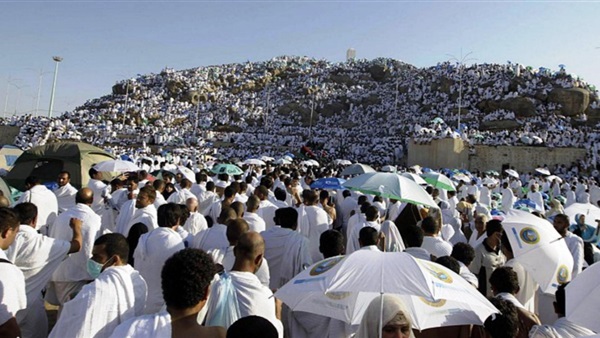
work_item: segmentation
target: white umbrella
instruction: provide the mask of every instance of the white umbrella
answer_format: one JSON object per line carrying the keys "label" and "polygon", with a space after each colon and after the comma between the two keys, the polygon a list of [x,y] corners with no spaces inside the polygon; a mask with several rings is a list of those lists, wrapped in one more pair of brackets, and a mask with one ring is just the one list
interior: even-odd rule
{"label": "white umbrella", "polygon": [[261,156],[260,160],[264,161],[265,162],[271,162],[275,160],[273,157],[267,156]]}
{"label": "white umbrella", "polygon": [[505,171],[508,175],[513,177],[519,179],[519,175],[518,172],[512,169],[506,169]]}
{"label": "white umbrella", "polygon": [[453,182],[446,176],[440,173],[434,172],[431,172],[422,174],[421,175],[426,182],[437,188],[443,189],[449,191],[455,191],[455,187]]}
{"label": "white umbrella", "polygon": [[280,159],[275,160],[273,163],[277,165],[291,164],[292,163],[291,161],[284,158],[280,158]]}
{"label": "white umbrella", "polygon": [[317,161],[313,159],[310,159],[307,161],[313,164],[313,166],[320,167],[320,163]]}
{"label": "white umbrella", "polygon": [[391,165],[386,165],[381,168],[382,173],[383,172],[390,172],[394,173],[397,172],[397,168],[395,166]]}
{"label": "white umbrella", "polygon": [[342,159],[336,159],[334,162],[334,164],[339,165],[351,165],[352,163],[351,161]]}
{"label": "white umbrella", "polygon": [[548,176],[552,174],[547,169],[543,168],[542,168],[536,168],[535,171],[543,175],[547,175]]}
{"label": "white umbrella", "polygon": [[406,172],[401,174],[401,176],[403,176],[412,180],[418,184],[427,185],[427,182],[420,176],[416,174],[408,172]]}
{"label": "white umbrella", "polygon": [[177,166],[176,173],[181,173],[182,175],[193,183],[195,183],[196,182],[195,175],[194,171],[184,166]]}
{"label": "white umbrella", "polygon": [[428,193],[420,186],[416,182],[395,173],[385,173],[371,172],[353,178],[345,182],[344,186],[352,190],[359,191],[368,194],[376,195],[409,203],[433,207],[437,207],[436,203]]}
{"label": "white umbrella", "polygon": [[315,166],[313,162],[309,160],[305,160],[305,161],[300,162],[300,165],[302,165],[310,167]]}
{"label": "white umbrella", "polygon": [[341,173],[341,176],[357,175],[367,173],[375,172],[375,170],[371,167],[370,166],[365,164],[356,163],[351,165],[350,165],[344,169]]}
{"label": "white umbrella", "polygon": [[566,307],[566,319],[585,327],[596,332],[600,332],[600,320],[597,319],[600,312],[600,283],[597,282],[600,280],[600,264],[594,264],[579,274],[573,280],[565,289]]}
{"label": "white umbrella", "polygon": [[128,161],[118,160],[110,160],[106,161],[100,162],[94,166],[94,169],[100,172],[129,172],[136,171],[140,170],[138,166],[133,163]]}
{"label": "white umbrella", "polygon": [[595,228],[595,220],[598,219],[600,220],[600,208],[590,203],[573,203],[564,210],[564,214],[568,215],[571,223],[577,223],[575,218],[577,214],[585,215],[586,221],[587,224],[591,224]]}
{"label": "white umbrella", "polygon": [[466,183],[467,183],[471,182],[471,178],[467,175],[462,173],[459,173],[452,176],[452,180],[458,181],[462,181]]}
{"label": "white umbrella", "polygon": [[555,175],[551,175],[546,178],[549,182],[555,181],[553,180],[557,180],[559,184],[560,183],[564,183],[563,182],[562,178],[559,177]]}
{"label": "white umbrella", "polygon": [[526,270],[530,272],[535,281],[540,285],[540,289],[545,293],[554,294],[558,286],[569,281],[572,275],[573,258],[562,236],[556,231],[551,223],[527,212],[514,209],[507,212],[502,223],[512,247],[515,258]]}
{"label": "white umbrella", "polygon": [[246,159],[243,163],[243,164],[250,165],[258,165],[262,166],[267,164],[262,160],[258,159]]}
{"label": "white umbrella", "polygon": [[482,181],[482,185],[497,185],[498,183],[498,181],[492,178],[487,177]]}
{"label": "white umbrella", "polygon": [[[413,328],[421,330],[434,327],[472,324],[481,325],[488,316],[498,311],[478,291],[455,274],[444,267],[435,263],[418,260],[405,253],[387,253],[359,250],[346,257],[340,256],[327,259],[317,263],[300,273],[276,292],[275,296],[295,311],[303,311],[338,319],[351,324],[358,324],[371,300],[377,297],[381,292],[354,291],[348,292],[326,292],[327,285],[335,283],[337,275],[347,267],[354,264],[368,264],[371,268],[367,283],[377,285],[382,284],[377,280],[380,276],[397,292],[385,292],[399,294],[408,306],[413,322]],[[437,287],[441,289],[448,287],[459,290],[452,300],[441,299],[436,301],[429,296],[423,296],[422,291]],[[415,291],[422,296],[409,295]],[[413,285],[423,283],[422,288]],[[382,273],[395,275],[382,276]],[[462,282],[461,286],[453,284]]]}

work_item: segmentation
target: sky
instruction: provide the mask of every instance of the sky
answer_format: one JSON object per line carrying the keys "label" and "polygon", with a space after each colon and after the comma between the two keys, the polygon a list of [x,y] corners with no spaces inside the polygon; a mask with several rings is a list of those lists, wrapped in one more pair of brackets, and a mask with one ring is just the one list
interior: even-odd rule
{"label": "sky", "polygon": [[54,1],[0,0],[0,113],[9,115],[29,113],[48,114],[55,63],[52,56],[63,57],[58,70],[53,115],[57,115],[83,104],[87,100],[110,94],[112,86],[118,81],[141,74],[156,73],[167,67],[179,70],[203,66],[250,61],[264,61],[280,55],[300,55],[337,62],[344,61],[347,48],[355,48],[358,58],[390,57],[420,67],[427,67],[468,53],[468,63],[505,63],[509,60],[528,66],[558,69],[559,64],[566,64],[566,70],[600,87],[600,1],[267,1]]}

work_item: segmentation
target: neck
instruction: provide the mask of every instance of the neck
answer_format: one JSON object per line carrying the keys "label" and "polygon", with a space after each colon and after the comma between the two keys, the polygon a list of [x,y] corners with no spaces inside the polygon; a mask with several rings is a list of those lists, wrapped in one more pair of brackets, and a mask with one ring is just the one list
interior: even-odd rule
{"label": "neck", "polygon": [[198,325],[197,320],[197,315],[200,310],[205,306],[206,301],[202,301],[197,305],[191,308],[179,309],[167,306],[167,311],[170,315],[173,322],[178,321],[179,324],[188,325]]}
{"label": "neck", "polygon": [[234,264],[231,270],[232,271],[248,272],[253,273],[256,271],[256,268],[252,261],[240,260],[236,259]]}

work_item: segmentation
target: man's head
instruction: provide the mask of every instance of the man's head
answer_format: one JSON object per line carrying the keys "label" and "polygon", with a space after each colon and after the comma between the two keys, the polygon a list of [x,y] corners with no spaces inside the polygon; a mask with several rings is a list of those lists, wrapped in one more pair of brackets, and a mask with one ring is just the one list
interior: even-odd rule
{"label": "man's head", "polygon": [[58,174],[57,181],[59,187],[62,187],[70,183],[71,176],[69,172],[67,171],[62,171]]}
{"label": "man's head", "polygon": [[280,208],[275,211],[274,221],[276,225],[278,225],[284,228],[295,230],[297,229],[298,213],[294,208],[289,207],[287,208]]}
{"label": "man's head", "polygon": [[136,198],[136,201],[135,206],[139,209],[144,208],[154,203],[154,202],[156,198],[156,192],[154,188],[154,187],[147,185],[140,189],[140,190]]}
{"label": "man's head", "polygon": [[254,213],[258,210],[260,203],[260,199],[254,195],[249,197],[247,202],[246,203],[246,211],[249,212]]}
{"label": "man's head", "polygon": [[4,195],[0,195],[0,208],[5,207],[7,208],[10,207],[10,203],[9,199],[5,196]]}
{"label": "man's head", "polygon": [[7,250],[14,240],[19,230],[20,222],[18,214],[14,211],[8,208],[0,208],[0,250]]}
{"label": "man's head", "polygon": [[500,314],[495,314],[487,318],[484,323],[484,326],[489,335],[493,338],[514,338],[518,334],[519,328],[518,310],[512,303],[498,298],[489,298],[489,300],[500,312]]}
{"label": "man's head", "polygon": [[426,217],[422,220],[421,227],[426,237],[427,236],[437,236],[440,230],[440,227],[438,223],[433,217],[429,216],[427,217]]}
{"label": "man's head", "polygon": [[235,322],[228,328],[226,338],[245,338],[250,337],[273,338],[277,338],[279,335],[274,325],[268,320],[259,316],[254,315],[241,318]]}
{"label": "man's head", "polygon": [[180,187],[183,189],[187,189],[189,190],[192,186],[192,182],[186,178],[182,178],[180,182]]}
{"label": "man's head", "polygon": [[158,179],[153,182],[152,181],[152,185],[155,189],[157,193],[163,193],[166,187],[166,184],[164,180],[163,180]]}
{"label": "man's head", "polygon": [[259,233],[252,231],[248,231],[240,236],[237,244],[234,249],[235,261],[234,266],[239,264],[247,267],[254,273],[256,272],[262,263],[265,245],[262,237]]}
{"label": "man's head", "polygon": [[201,250],[188,248],[177,252],[164,262],[161,274],[161,284],[164,298],[167,309],[171,308],[181,310],[190,308],[194,308],[195,312],[199,312],[206,302],[210,283],[216,271],[215,265],[211,257]]}
{"label": "man's head", "polygon": [[509,293],[515,295],[519,292],[519,285],[518,276],[514,270],[510,267],[503,266],[495,269],[489,278],[491,289],[494,294],[505,293]]}
{"label": "man's head", "polygon": [[93,202],[94,197],[93,192],[91,189],[86,187],[79,190],[76,195],[75,198],[77,204],[84,204],[90,206]]}
{"label": "man's head", "polygon": [[487,215],[483,214],[479,214],[475,217],[474,222],[475,228],[478,232],[482,233],[481,232],[485,231],[486,227],[486,224],[488,220]]}
{"label": "man's head", "polygon": [[41,180],[36,176],[28,176],[25,180],[25,188],[28,190],[37,185],[39,185],[41,184]]}
{"label": "man's head", "polygon": [[198,200],[195,198],[191,197],[186,200],[186,206],[189,212],[197,212],[198,210]]}
{"label": "man's head", "polygon": [[90,168],[88,172],[89,176],[91,179],[95,179],[100,180],[101,178],[101,173],[94,169],[95,168]]}
{"label": "man's head", "polygon": [[279,201],[284,201],[287,199],[287,195],[286,191],[280,188],[276,188],[274,192],[275,198]]}
{"label": "man's head", "polygon": [[302,193],[302,196],[305,204],[311,206],[309,205],[314,205],[318,204],[319,200],[319,197],[317,193],[313,190],[309,189],[305,189]]}
{"label": "man's head", "polygon": [[241,235],[249,231],[249,226],[246,220],[242,218],[233,219],[228,221],[227,223],[226,236],[230,245],[233,246],[237,245],[238,242]]}
{"label": "man's head", "polygon": [[227,224],[228,221],[233,219],[237,219],[239,217],[238,216],[235,210],[229,207],[223,207],[217,221],[220,224]]}
{"label": "man's head", "polygon": [[450,256],[444,256],[436,258],[435,262],[445,267],[458,274],[460,274],[460,266],[457,260],[454,258]]}
{"label": "man's head", "polygon": [[555,216],[553,221],[553,225],[557,232],[563,236],[563,237],[566,236],[570,224],[569,220],[569,216],[568,216],[564,214],[559,214]]}
{"label": "man's head", "polygon": [[475,258],[475,252],[472,246],[467,243],[461,242],[457,242],[453,247],[452,251],[451,256],[464,264],[468,267]]}
{"label": "man's head", "polygon": [[501,221],[494,219],[492,219],[486,223],[486,234],[488,238],[495,236],[499,243],[503,231],[503,227]]}
{"label": "man's head", "polygon": [[362,247],[376,245],[377,245],[378,239],[378,232],[375,228],[368,226],[362,228],[359,232],[359,236],[358,240],[361,248]]}
{"label": "man's head", "polygon": [[35,228],[38,214],[38,209],[36,205],[28,202],[24,202],[16,205],[13,209],[19,216],[20,224],[27,225],[31,226]]}
{"label": "man's head", "polygon": [[324,258],[327,258],[344,254],[345,252],[344,238],[342,233],[336,230],[327,230],[321,234],[320,238],[320,242],[319,251],[323,254]]}
{"label": "man's head", "polygon": [[231,208],[235,211],[238,218],[242,218],[244,214],[245,208],[243,203],[239,201],[234,201],[236,202],[231,203],[230,208]]}
{"label": "man's head", "polygon": [[101,265],[102,266],[100,272],[111,266],[117,266],[126,265],[128,261],[129,251],[129,246],[126,238],[122,234],[116,233],[110,233],[101,236],[95,240],[92,252],[91,260]]}
{"label": "man's head", "polygon": [[160,227],[166,227],[171,228],[181,224],[181,220],[182,216],[181,213],[181,209],[178,204],[172,203],[168,203],[160,206],[157,211],[157,222]]}
{"label": "man's head", "polygon": [[379,216],[379,211],[377,207],[372,205],[371,205],[367,207],[364,213],[367,221],[372,222],[374,222],[378,220]]}
{"label": "man's head", "polygon": [[407,247],[421,247],[423,240],[424,235],[423,230],[419,227],[415,225],[408,225],[402,227],[401,235]]}

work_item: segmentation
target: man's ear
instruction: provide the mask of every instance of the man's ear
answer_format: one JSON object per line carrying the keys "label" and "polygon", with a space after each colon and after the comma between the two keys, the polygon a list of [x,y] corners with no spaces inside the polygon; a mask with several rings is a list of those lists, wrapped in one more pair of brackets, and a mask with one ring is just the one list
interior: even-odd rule
{"label": "man's ear", "polygon": [[254,262],[256,266],[260,266],[262,262],[264,254],[259,254],[261,255],[256,256],[254,260]]}

